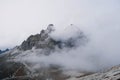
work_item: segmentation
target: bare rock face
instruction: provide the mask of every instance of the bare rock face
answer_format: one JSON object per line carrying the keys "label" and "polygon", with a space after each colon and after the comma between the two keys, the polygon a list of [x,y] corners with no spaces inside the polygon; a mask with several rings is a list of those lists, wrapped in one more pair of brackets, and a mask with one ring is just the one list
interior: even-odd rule
{"label": "bare rock face", "polygon": [[21,44],[20,49],[25,50],[23,51],[28,50],[29,50],[33,48],[33,47],[38,48],[49,48],[47,47],[52,48],[54,48],[52,47],[56,44],[54,44],[55,42],[51,37],[50,39],[49,35],[53,30],[54,32],[53,28],[53,24],[49,24],[46,30],[43,30],[39,33],[41,34],[32,35],[29,37],[28,38],[28,39]]}

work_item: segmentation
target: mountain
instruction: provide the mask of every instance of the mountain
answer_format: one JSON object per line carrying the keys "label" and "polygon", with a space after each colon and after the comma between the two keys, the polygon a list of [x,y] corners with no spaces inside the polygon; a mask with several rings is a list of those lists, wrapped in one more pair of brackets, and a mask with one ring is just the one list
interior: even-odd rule
{"label": "mountain", "polygon": [[[21,45],[14,48],[4,54],[0,55],[0,79],[16,79],[17,77],[17,80],[24,78],[27,79],[25,78],[31,79],[31,77],[34,78],[34,77],[39,80],[39,79],[43,78],[45,80],[44,78],[52,77],[55,77],[55,75],[58,75],[61,80],[61,78],[60,74],[61,74],[60,66],[55,64],[49,64],[49,67],[44,65],[41,61],[41,63],[38,61],[42,67],[37,68],[33,69],[39,64],[34,64],[34,62],[32,62],[31,57],[34,58],[35,55],[35,59],[33,59],[33,61],[37,59],[37,58],[40,59],[40,56],[44,56],[43,55],[47,56],[55,52],[56,52],[56,48],[58,51],[62,51],[64,48],[69,49],[75,48],[78,45],[74,43],[80,40],[80,41],[84,41],[85,39],[87,40],[83,33],[80,31],[76,37],[70,37],[65,40],[55,40],[50,34],[54,32],[55,31],[54,26],[53,24],[49,24],[46,30],[43,30],[39,33],[41,34],[37,34],[29,36],[27,40],[23,41]],[[47,76],[50,75],[52,76]],[[54,72],[51,72],[52,71]]]}
{"label": "mountain", "polygon": [[4,50],[0,50],[0,54],[4,53],[10,50],[8,49]]}
{"label": "mountain", "polygon": [[[88,39],[86,35],[78,28],[73,25],[71,25],[64,30],[66,31],[63,31],[63,34],[57,34],[61,37],[59,38],[58,38],[52,35],[55,33],[56,35],[55,31],[54,26],[53,24],[49,24],[46,30],[42,30],[39,34],[32,35],[27,38],[27,40],[23,41],[21,45],[17,46],[10,50],[0,55],[0,80],[120,80],[120,66],[116,66],[109,70],[102,72],[86,71],[76,70],[72,69],[68,69],[64,68],[64,66],[59,64],[59,62],[61,63],[61,61],[64,62],[66,65],[67,63],[66,58],[64,61],[64,57],[70,55],[72,55],[68,52],[75,49],[78,47],[81,47],[85,45],[88,41]],[[57,61],[55,60],[60,57],[56,57],[61,55],[60,59],[59,59],[60,61]],[[73,53],[72,56],[73,57],[74,57]],[[68,29],[71,28],[73,29]],[[64,54],[65,52],[65,55],[62,54]],[[63,52],[64,50],[64,53]]]}
{"label": "mountain", "polygon": [[[37,49],[47,49],[45,48],[49,49],[53,49],[52,50],[57,46],[58,48],[62,48],[64,44],[64,47],[74,47],[75,45],[75,40],[76,42],[79,38],[79,40],[86,39],[83,33],[81,32],[83,31],[77,30],[77,32],[75,27],[73,27],[71,32],[68,32],[71,30],[68,30],[69,28],[64,31],[67,32],[72,33],[70,34],[72,35],[67,38],[65,39],[67,40],[60,40],[62,39],[58,40],[57,40],[51,37],[50,35],[53,31],[54,33],[55,28],[54,30],[54,25],[53,24],[49,24],[46,30],[43,30],[39,33],[41,34],[32,35],[29,37],[27,37],[29,38],[20,45],[22,46],[19,46],[20,51],[21,50],[25,50],[23,51],[28,50],[29,50],[33,48],[33,47]],[[75,29],[74,32],[76,34],[72,34],[73,30],[74,29]],[[72,27],[71,25],[70,28]],[[65,35],[64,33],[63,35]]]}

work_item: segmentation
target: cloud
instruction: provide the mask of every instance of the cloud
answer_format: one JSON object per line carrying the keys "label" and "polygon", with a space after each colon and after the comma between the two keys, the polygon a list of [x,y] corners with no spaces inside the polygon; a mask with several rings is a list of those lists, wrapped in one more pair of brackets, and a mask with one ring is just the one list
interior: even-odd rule
{"label": "cloud", "polygon": [[[29,54],[29,55],[22,57],[21,62],[25,62],[33,64],[35,64],[30,68],[34,69],[38,69],[42,67],[48,67],[52,65],[56,65],[61,67],[61,69],[67,70],[92,71],[98,71],[102,69],[108,68],[119,64],[120,58],[119,60],[120,52],[119,54],[120,42],[119,44],[120,37],[118,34],[120,33],[118,27],[117,28],[113,27],[107,27],[100,30],[98,27],[95,31],[93,35],[92,33],[88,35],[86,33],[86,37],[89,38],[88,42],[81,40],[84,42],[81,42],[86,44],[82,46],[80,41],[76,41],[75,44],[81,45],[75,48],[71,48],[69,49],[65,47],[62,48],[64,49],[57,49],[49,55],[44,55],[44,50],[37,51],[37,50],[28,51],[27,53]],[[79,36],[79,34],[76,34],[78,30],[79,31],[83,31],[78,29],[77,30],[76,32],[76,26],[73,25],[72,27],[66,27],[70,30],[63,29],[64,31],[61,31],[57,30],[57,32],[51,34],[51,37],[53,37],[53,39],[63,41],[63,42],[72,37],[73,38],[78,39],[74,36]],[[26,52],[24,53],[21,54],[26,54]],[[65,31],[65,33],[63,32]],[[19,59],[18,57],[17,59]],[[69,35],[70,34],[72,35]]]}
{"label": "cloud", "polygon": [[120,4],[119,0],[90,0],[92,1],[86,0],[65,0],[67,1],[62,0],[58,1],[54,0],[51,1],[47,0],[29,0],[24,1],[24,0],[19,1],[11,0],[12,1],[6,0],[1,0],[0,3],[0,29],[1,27],[0,32],[1,32],[0,37],[0,48],[12,47],[18,45],[31,34],[36,34],[37,32],[39,33],[41,29],[45,28],[48,24],[52,23],[56,25],[58,29],[66,27],[69,24],[75,24],[81,28],[82,28],[87,31],[88,30],[95,30],[98,26],[101,30],[103,27],[114,26],[119,26],[120,17],[120,13],[119,9],[120,7],[119,3]]}
{"label": "cloud", "polygon": [[120,1],[118,0],[65,0],[67,1],[63,0],[58,1],[54,0],[51,1],[47,0],[39,0],[19,1],[17,2],[13,0],[11,2],[8,0],[5,1],[1,0],[0,11],[0,33],[1,31],[0,38],[0,48],[12,47],[17,45],[19,44],[26,38],[31,34],[35,34],[41,30],[41,29],[46,27],[49,23],[54,23],[57,31],[54,35],[53,33],[54,39],[62,39],[64,40],[72,36],[76,36],[76,29],[75,32],[70,28],[70,32],[66,32],[62,30],[71,23],[80,28],[86,35],[89,39],[89,41],[86,46],[80,47],[79,47],[74,50],[73,49],[69,51],[65,49],[65,50],[61,51],[57,51],[51,55],[47,56],[36,56],[36,54],[31,53],[29,56],[22,60],[33,62],[37,65],[41,62],[45,63],[46,65],[53,64],[58,64],[68,69],[76,69],[89,70],[87,71],[101,69],[115,65],[119,64],[120,60],[119,58],[120,54],[120,42],[119,44],[120,38]]}

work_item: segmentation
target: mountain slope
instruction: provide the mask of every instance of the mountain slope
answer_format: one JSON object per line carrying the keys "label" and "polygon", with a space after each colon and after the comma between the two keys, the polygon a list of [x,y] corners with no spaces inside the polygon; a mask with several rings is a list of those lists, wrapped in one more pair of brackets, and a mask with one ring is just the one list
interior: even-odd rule
{"label": "mountain slope", "polygon": [[[65,40],[55,40],[55,39],[51,37],[51,33],[55,31],[54,26],[53,24],[49,24],[46,30],[42,30],[40,34],[32,35],[19,46],[16,47],[12,49],[4,54],[0,55],[0,79],[4,79],[7,80],[12,79],[21,80],[32,79],[34,80],[34,78],[38,80],[40,79],[45,80],[48,78],[53,78],[55,80],[62,80],[66,79],[66,76],[63,76],[61,66],[56,64],[51,64],[51,63],[46,65],[47,62],[42,61],[42,57],[40,56],[44,56],[46,57],[51,54],[52,54],[57,51],[62,51],[64,49],[68,49],[76,48],[74,47],[78,45],[74,43],[78,41],[78,40],[83,41],[86,39],[87,40],[83,33],[82,35],[81,32],[81,31],[75,36],[77,37],[70,37]],[[32,58],[34,59],[31,59]]]}
{"label": "mountain slope", "polygon": [[85,77],[85,75],[77,77],[75,77],[75,76],[68,79],[66,80],[120,80],[120,66],[116,66],[112,68],[107,71],[103,72],[95,73],[90,75],[86,75]]}
{"label": "mountain slope", "polygon": [[[85,36],[83,32],[73,25],[70,25],[70,27],[67,27],[63,33],[61,37],[61,35],[57,35],[61,38],[58,38],[53,34],[55,30],[53,24],[49,24],[46,30],[43,30],[39,33],[41,34],[32,35],[19,46],[16,47],[0,55],[0,80],[120,80],[120,66],[113,67],[113,68],[107,71],[101,72],[97,73],[99,72],[91,71],[75,70],[74,65],[70,66],[70,64],[75,62],[74,59],[78,58],[80,57],[75,57],[77,56],[73,55],[78,53],[71,54],[70,51],[76,50],[77,46],[78,47],[82,48],[88,41],[87,36]],[[63,59],[65,58],[70,58],[68,59]],[[67,67],[71,67],[72,68],[67,68]],[[82,56],[82,55],[83,54],[79,55]],[[68,29],[71,28],[73,29]],[[64,62],[64,66],[63,64]]]}
{"label": "mountain slope", "polygon": [[0,54],[4,53],[10,50],[8,49],[4,50],[0,50]]}

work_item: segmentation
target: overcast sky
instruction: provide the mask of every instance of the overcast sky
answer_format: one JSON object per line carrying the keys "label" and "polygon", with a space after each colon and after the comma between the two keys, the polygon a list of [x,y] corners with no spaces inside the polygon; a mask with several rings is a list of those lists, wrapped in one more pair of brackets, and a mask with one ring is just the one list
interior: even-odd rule
{"label": "overcast sky", "polygon": [[40,32],[42,28],[46,28],[48,24],[52,23],[56,25],[54,26],[58,28],[64,28],[62,27],[72,23],[87,31],[94,31],[97,29],[101,29],[107,27],[118,29],[120,30],[120,0],[0,0],[0,49],[9,48],[13,47],[17,45],[20,45],[22,41],[26,39],[29,35],[38,33]]}

